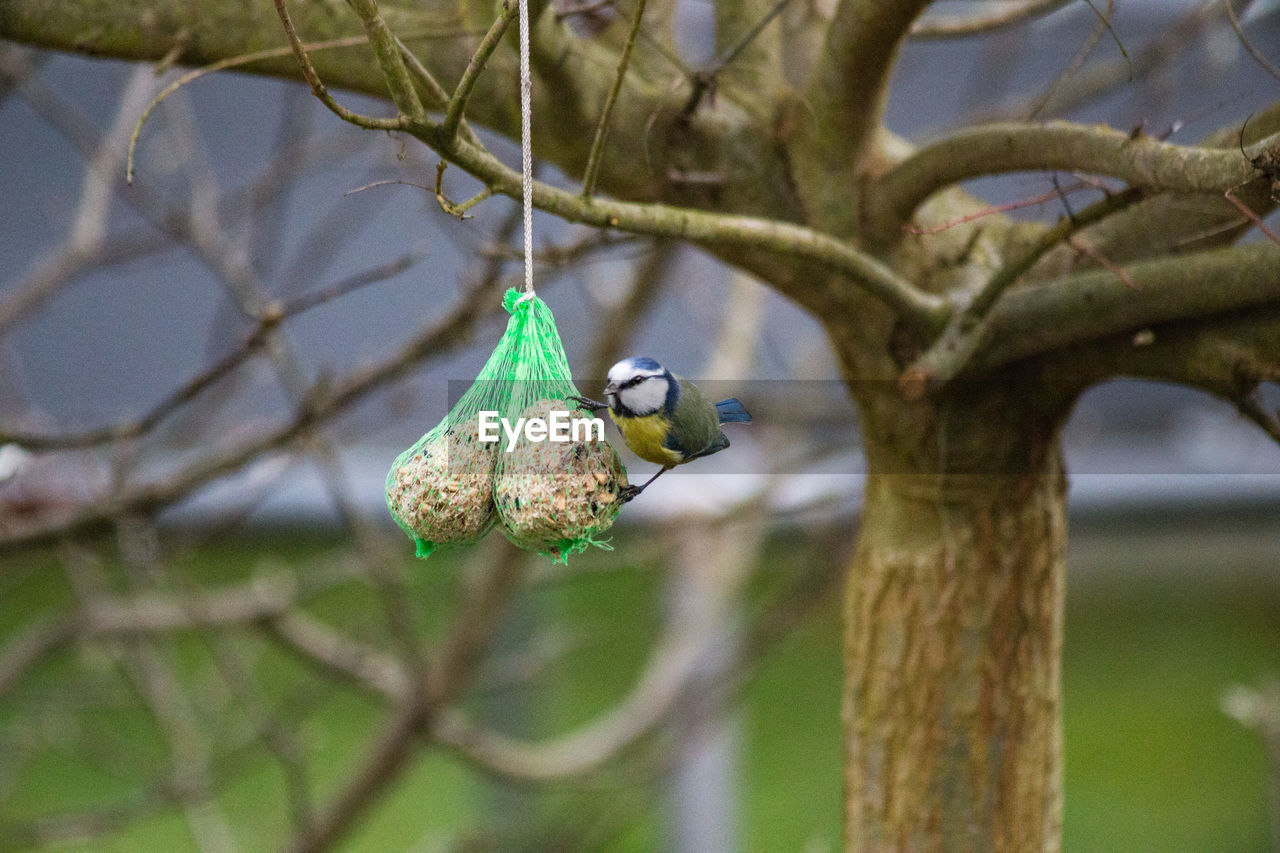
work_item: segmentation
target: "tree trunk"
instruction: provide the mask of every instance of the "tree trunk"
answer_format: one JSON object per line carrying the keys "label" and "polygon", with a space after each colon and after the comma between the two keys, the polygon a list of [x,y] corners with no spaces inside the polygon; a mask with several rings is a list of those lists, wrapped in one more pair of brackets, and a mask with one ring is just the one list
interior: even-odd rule
{"label": "tree trunk", "polygon": [[847,579],[844,701],[847,849],[851,851],[1057,851],[1060,847],[1061,811],[1060,657],[1062,641],[1065,535],[1065,482],[1057,439],[1059,415],[1027,423],[1025,395],[1020,408],[1012,408],[1018,389],[994,383],[976,404],[972,396],[952,398],[949,417],[925,417],[935,425],[915,447],[901,433],[901,407],[886,394],[865,409],[870,466],[861,536]]}

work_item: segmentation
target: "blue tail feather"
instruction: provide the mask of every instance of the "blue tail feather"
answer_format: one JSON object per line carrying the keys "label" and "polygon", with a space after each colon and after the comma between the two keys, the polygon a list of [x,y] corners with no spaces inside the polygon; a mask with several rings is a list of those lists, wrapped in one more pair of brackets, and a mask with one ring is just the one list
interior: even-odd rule
{"label": "blue tail feather", "polygon": [[718,414],[720,423],[749,423],[752,419],[749,413],[737,398],[730,398],[716,403],[715,407]]}

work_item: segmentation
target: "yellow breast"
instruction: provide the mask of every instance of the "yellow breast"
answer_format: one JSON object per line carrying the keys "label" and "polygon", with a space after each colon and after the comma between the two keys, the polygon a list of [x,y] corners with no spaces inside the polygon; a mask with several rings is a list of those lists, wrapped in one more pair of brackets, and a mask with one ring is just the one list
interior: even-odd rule
{"label": "yellow breast", "polygon": [[641,459],[665,466],[678,464],[684,459],[682,454],[663,445],[671,422],[665,415],[659,413],[638,417],[629,417],[617,415],[611,409],[608,414],[620,431],[628,447]]}

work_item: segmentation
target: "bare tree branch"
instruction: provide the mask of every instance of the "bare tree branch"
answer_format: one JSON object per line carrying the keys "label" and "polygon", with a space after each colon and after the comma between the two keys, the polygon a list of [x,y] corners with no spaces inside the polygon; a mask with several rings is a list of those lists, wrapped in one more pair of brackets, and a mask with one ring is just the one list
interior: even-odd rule
{"label": "bare tree branch", "polygon": [[374,0],[351,0],[351,4],[361,19],[370,45],[386,79],[387,87],[400,115],[414,121],[426,121],[426,113],[413,84],[411,75],[392,32]]}
{"label": "bare tree branch", "polygon": [[[87,0],[57,0],[53,5],[33,0],[9,0],[0,19],[0,36],[71,50],[78,49],[138,59],[158,59],[168,52],[180,31],[188,34],[182,62],[204,65],[258,49],[280,26],[275,7],[247,7],[225,16],[202,16],[185,0],[161,0],[137,16],[131,11],[80,7]],[[685,93],[671,88],[669,77],[652,75],[656,65],[650,51],[637,49],[630,73],[618,98],[627,105],[625,125],[615,117],[610,159],[599,176],[602,188],[615,197],[652,200],[667,190],[665,165],[685,144],[700,140],[708,152],[716,150],[715,141],[736,136],[745,139],[759,118],[727,102],[713,113],[700,112],[689,121],[679,115]],[[599,110],[612,81],[598,70],[617,67],[617,48],[601,40],[579,38],[550,14],[535,22],[533,46],[537,85],[555,93],[554,103],[543,99],[537,127],[539,149],[568,175],[582,174]],[[473,41],[461,38],[435,39],[432,34],[467,32],[472,21],[493,21],[493,7],[479,0],[439,11],[391,5],[380,10],[387,26],[411,47],[431,38],[433,49],[421,55],[436,80],[458,80],[473,55]],[[496,51],[490,61],[491,73],[482,75],[466,112],[473,122],[511,133],[516,127],[516,87],[510,84],[516,61],[512,51]],[[386,96],[386,83],[377,66],[359,52],[336,50],[316,54],[311,61],[323,85]],[[358,32],[356,17],[313,4],[300,4],[289,9],[300,39],[317,43],[347,38]],[[781,187],[785,165],[775,147],[763,146],[749,170],[733,159],[733,181],[743,189],[742,202],[753,204],[755,213],[778,213],[776,197],[765,207],[751,193],[763,175]],[[255,72],[297,77],[297,61],[266,59],[245,67]],[[120,38],[130,25],[152,34],[140,41]],[[67,37],[71,29],[93,35],[78,43]],[[646,47],[663,42],[655,37]]]}
{"label": "bare tree branch", "polygon": [[[1186,193],[1221,192],[1259,176],[1257,168],[1239,152],[1171,144],[1140,134],[1136,136],[1107,128],[1054,121],[1042,124],[1004,123],[963,130],[922,149],[901,162],[876,182],[876,191],[868,195],[866,219],[869,229],[880,239],[891,243],[918,205],[936,191],[961,181],[981,176],[1031,170],[1081,171],[1118,178],[1143,189]],[[1250,147],[1250,158],[1280,146],[1280,135],[1273,135]]]}
{"label": "bare tree branch", "polygon": [[[144,706],[157,725],[165,745],[171,774],[189,795],[182,798],[179,804],[194,845],[202,851],[233,851],[237,849],[234,837],[220,807],[215,801],[210,742],[196,710],[197,704],[184,688],[167,659],[148,634],[142,633],[109,648],[109,652],[125,677],[133,683]],[[137,590],[144,582],[142,575],[158,572],[152,528],[126,520],[116,528],[128,586]],[[65,549],[67,573],[82,605],[91,605],[96,598],[105,593],[105,585],[91,561],[82,560],[80,549]]]}
{"label": "bare tree branch", "polygon": [[91,447],[111,442],[138,438],[147,434],[173,413],[192,401],[205,390],[223,379],[260,351],[268,342],[270,336],[285,320],[366,286],[383,281],[409,268],[417,257],[411,254],[362,272],[329,286],[312,292],[287,304],[270,303],[261,311],[253,330],[241,344],[221,359],[172,391],[142,417],[79,433],[63,434],[9,431],[0,423],[0,444],[12,443],[34,450],[48,450]]}
{"label": "bare tree branch", "polygon": [[[977,444],[1006,448],[944,418],[932,399],[911,405],[865,388],[911,361],[922,376],[1042,377],[1059,403],[1099,376],[1162,370],[1231,400],[1266,429],[1275,423],[1251,395],[1276,374],[1275,306],[1280,304],[1280,245],[1270,243],[1131,262],[1106,244],[1152,193],[1171,205],[1211,196],[1217,206],[1200,221],[1236,234],[1274,178],[1280,138],[1274,125],[1247,150],[1189,148],[1100,128],[1021,124],[966,130],[914,152],[882,126],[888,83],[900,44],[919,23],[924,1],[842,0],[828,23],[819,5],[770,0],[716,4],[720,62],[709,75],[689,74],[668,46],[671,2],[652,0],[593,36],[539,7],[534,56],[541,103],[538,144],[571,181],[582,174],[585,196],[539,180],[533,198],[540,209],[595,230],[543,253],[547,268],[635,236],[688,241],[755,272],[819,317],[868,423],[868,455],[877,474],[887,458],[948,462]],[[106,485],[50,511],[0,519],[0,553],[114,527],[136,588],[127,598],[92,589],[77,609],[35,621],[0,648],[0,693],[64,648],[89,640],[115,650],[162,732],[168,771],[129,815],[177,804],[199,845],[220,846],[219,817],[203,810],[227,774],[207,718],[225,713],[247,751],[268,756],[287,776],[293,850],[320,850],[340,844],[433,744],[505,780],[535,782],[593,772],[681,713],[690,689],[721,699],[744,681],[740,663],[710,679],[694,678],[698,650],[733,632],[721,612],[672,621],[630,694],[591,724],[548,741],[529,742],[473,721],[463,710],[507,603],[522,587],[525,564],[498,550],[478,552],[439,643],[427,648],[404,562],[390,556],[357,507],[329,436],[339,416],[425,359],[467,339],[507,265],[506,233],[478,257],[483,281],[399,350],[342,374],[313,381],[281,331],[289,313],[351,291],[347,282],[284,304],[275,300],[354,247],[359,227],[336,212],[323,220],[270,291],[266,264],[249,260],[261,196],[223,194],[202,155],[197,123],[183,115],[179,98],[166,131],[192,140],[175,153],[190,199],[168,205],[154,186],[121,198],[190,249],[232,296],[231,354],[179,388],[136,425],[100,436]],[[279,57],[288,51],[330,109],[365,126],[402,129],[482,182],[480,194],[456,206],[436,187],[444,208],[459,213],[494,193],[520,198],[520,175],[485,148],[471,128],[488,121],[499,133],[514,129],[514,56],[498,46],[513,6],[466,0],[441,16],[373,0],[352,0],[366,35],[341,4],[244,5],[202,22],[179,0],[108,12],[88,0],[12,0],[0,5],[0,34],[95,50],[181,62],[215,61],[266,45],[245,68],[283,76],[299,72]],[[362,638],[360,621],[322,621],[298,606],[304,592],[289,587],[278,601],[220,603],[221,590],[179,590],[147,540],[129,540],[129,515],[147,516],[214,480],[281,450],[313,461],[354,548],[343,564],[376,595],[376,642]],[[1043,694],[996,725],[1052,733],[1057,706],[1053,598],[1060,586],[1063,506],[1057,467],[1046,466],[1031,498],[999,495],[954,542],[945,528],[942,555],[883,526],[854,560],[920,570],[921,597],[901,599],[901,615],[927,601],[945,627],[977,620],[997,638],[990,660],[1011,660],[1026,622],[952,605],[956,560],[955,542],[973,540],[975,553],[1024,553],[1045,585],[1035,637],[1038,669],[1006,692],[1010,700]],[[305,760],[286,705],[272,707],[248,657],[264,648],[299,658],[309,685],[351,687],[389,709],[334,791],[313,805]],[[1130,187],[1050,227],[1002,218],[900,240],[904,223],[967,223],[979,205],[953,186],[972,177],[1012,170],[1061,168],[1121,177]],[[235,368],[267,344],[290,407],[152,471],[154,442],[129,442],[178,409],[193,416],[244,374]],[[603,365],[622,317],[643,307],[670,256],[665,246],[639,266],[631,296],[602,326],[594,357]],[[995,832],[1025,825],[1053,844],[1057,751],[1043,749],[1046,784],[1027,787],[1035,804]],[[908,507],[949,519],[970,497],[954,499],[947,476],[928,471],[938,493],[908,498],[870,490],[884,519]],[[762,605],[747,654],[798,618],[813,601],[788,587]],[[786,19],[827,45],[808,80],[781,78]],[[103,136],[80,115],[39,98],[39,82],[23,86],[96,166]],[[212,628],[200,681],[176,666],[168,634]],[[1053,455],[1059,425],[1031,402],[1032,439],[1012,429],[995,436],[1012,447]],[[370,119],[338,105],[325,85],[392,96],[397,118]],[[754,557],[741,552],[687,578],[705,592],[734,589]],[[763,307],[756,301],[722,353],[729,368],[748,362]],[[443,40],[415,56],[407,34],[494,21],[487,37]],[[684,557],[697,570],[753,537],[727,527]],[[970,31],[994,29],[1062,4],[1027,0],[966,23]],[[107,205],[93,203],[79,231],[104,244]],[[967,424],[1016,400],[1018,388],[979,400]],[[1075,245],[1106,268],[1063,277]],[[358,37],[374,51],[308,53],[307,41],[348,45]],[[962,797],[937,811],[981,831]],[[856,725],[910,735],[898,720],[864,717]],[[114,826],[108,814],[81,814],[68,827]],[[712,100],[715,73],[727,65],[725,98]],[[85,615],[103,602],[121,604],[110,618]],[[922,655],[950,652],[942,645],[906,653],[909,667]],[[1242,208],[1223,219],[1225,209],[1237,188]],[[411,167],[431,168],[415,146]],[[965,567],[999,568],[965,556]],[[450,97],[438,81],[460,81]],[[1145,345],[1133,360],[1135,331]]]}
{"label": "bare tree branch", "polygon": [[1280,80],[1280,69],[1270,63],[1266,57],[1254,46],[1245,33],[1235,13],[1231,0],[1221,0],[1224,10],[1239,41],[1256,63],[1275,79]]}
{"label": "bare tree branch", "polygon": [[837,225],[832,230],[844,237],[856,232],[848,199],[858,191],[854,176],[872,165],[862,162],[872,150],[871,141],[880,125],[887,95],[887,80],[901,43],[915,19],[929,3],[924,0],[870,0],[863,2],[844,0],[838,4],[826,32],[825,43],[807,85],[805,100],[810,104],[815,118],[798,126],[799,136],[793,147],[798,161],[797,177],[810,208]]}
{"label": "bare tree branch", "polygon": [[605,143],[608,133],[614,107],[626,75],[637,34],[640,30],[645,6],[645,0],[637,0],[632,23],[627,40],[619,57],[614,82],[607,95],[599,118],[584,172],[582,187],[582,195],[589,200],[594,194]]}
{"label": "bare tree branch", "polygon": [[0,334],[11,327],[20,319],[53,297],[78,277],[90,271],[127,263],[161,252],[172,245],[168,236],[143,233],[126,233],[94,246],[77,247],[66,241],[48,253],[20,280],[6,284],[5,292],[0,298]]}
{"label": "bare tree branch", "polygon": [[479,288],[467,295],[456,309],[419,334],[397,352],[375,364],[352,371],[344,379],[317,385],[288,423],[204,456],[171,478],[133,486],[108,501],[100,501],[34,521],[0,520],[0,553],[47,544],[70,535],[101,529],[119,514],[146,514],[179,500],[201,486],[237,470],[262,455],[281,449],[307,435],[313,427],[336,415],[381,386],[403,375],[423,360],[461,342],[487,306],[493,295],[490,290]]}
{"label": "bare tree branch", "polygon": [[920,357],[905,370],[899,380],[900,389],[908,399],[918,399],[929,386],[937,387],[947,382],[963,370],[992,334],[992,325],[986,321],[1004,293],[1041,258],[1055,246],[1068,240],[1081,229],[1139,201],[1145,195],[1141,189],[1132,188],[1110,195],[1080,212],[1064,218],[1055,226],[1046,230],[1030,248],[1017,258],[1008,262],[956,312],[946,328]]}
{"label": "bare tree branch", "polygon": [[1280,246],[1264,242],[1136,263],[1123,267],[1132,286],[1105,269],[1013,289],[1007,293],[992,313],[989,348],[975,358],[974,368],[988,369],[1020,359],[1145,326],[1199,317],[1207,317],[1280,302]]}
{"label": "bare tree branch", "polygon": [[[1123,55],[1096,60],[1059,86],[1050,100],[1042,105],[1041,112],[1047,116],[1063,116],[1114,92],[1128,81],[1150,78],[1166,68],[1218,22],[1221,11],[1218,0],[1204,0],[1171,26],[1134,51],[1131,58]],[[1042,93],[1036,92],[982,108],[969,116],[965,123],[970,124],[1023,119],[1037,106]]]}
{"label": "bare tree branch", "polygon": [[436,740],[481,769],[505,779],[523,782],[544,782],[589,774],[637,743],[678,710],[691,689],[706,689],[709,683],[738,673],[735,665],[710,676],[705,672],[707,657],[717,645],[724,642],[728,621],[735,618],[734,603],[754,561],[749,556],[759,548],[758,506],[750,506],[732,520],[709,530],[686,530],[682,570],[689,574],[685,599],[668,620],[643,669],[627,696],[597,719],[553,740],[529,744],[477,726],[456,710],[441,713],[431,731]]}
{"label": "bare tree branch", "polygon": [[[395,130],[403,128],[407,124],[404,111],[393,118],[376,118],[361,115],[350,110],[338,103],[329,92],[309,58],[307,49],[295,30],[284,0],[274,0],[276,9],[289,41],[294,55],[305,79],[318,99],[336,115],[343,120],[367,129]],[[418,113],[422,112],[420,103],[418,105]]]}
{"label": "bare tree branch", "polygon": [[[1193,195],[1162,193],[1108,219],[1087,231],[1088,241],[1102,256],[1125,263],[1170,253],[1197,251],[1230,245],[1253,224],[1227,202],[1221,192]],[[1247,128],[1236,122],[1207,136],[1198,145],[1234,151],[1242,160],[1248,159],[1238,151],[1241,145],[1251,145],[1268,136],[1280,131],[1280,103],[1276,103],[1254,115],[1247,123]],[[1266,212],[1276,204],[1265,181],[1252,181],[1231,191],[1257,212]],[[1057,274],[1074,267],[1075,257],[1061,252],[1050,253],[1036,272],[1042,276]]]}
{"label": "bare tree branch", "polygon": [[1054,80],[1036,102],[1034,107],[1025,117],[1032,120],[1039,116],[1056,91],[1077,73],[1095,49],[1103,34],[1110,29],[1109,18],[1113,12],[1115,0],[1107,0],[1107,8],[1105,12],[1097,15],[1099,19],[1093,30],[1076,52],[1067,66]]}
{"label": "bare tree branch", "polygon": [[265,631],[282,645],[311,664],[318,666],[328,673],[397,704],[402,703],[408,698],[410,676],[395,659],[371,647],[365,646],[329,627],[313,617],[295,609],[262,623]]}
{"label": "bare tree branch", "polygon": [[522,559],[507,559],[486,570],[459,608],[449,633],[436,656],[425,683],[411,684],[408,696],[370,746],[349,779],[329,804],[319,812],[308,831],[292,839],[288,849],[295,851],[315,851],[324,849],[347,833],[353,824],[381,795],[386,786],[399,777],[416,754],[415,741],[430,729],[439,709],[453,702],[472,674],[506,604],[518,584],[523,564]]}
{"label": "bare tree branch", "polygon": [[691,116],[705,99],[714,100],[723,83],[727,83],[728,95],[746,109],[758,112],[763,120],[771,117],[760,108],[769,109],[770,101],[750,96],[777,87],[782,74],[779,40],[769,26],[791,0],[750,0],[746,2],[721,0],[715,3],[715,39],[716,59],[707,67],[684,73],[691,89],[681,112],[685,116]]}
{"label": "bare tree branch", "polygon": [[276,717],[255,680],[254,674],[245,660],[242,645],[233,642],[234,638],[223,636],[206,636],[220,674],[246,716],[259,741],[275,760],[281,771],[288,800],[291,822],[295,830],[301,830],[310,824],[314,808],[309,773],[309,761],[304,746],[289,726]]}
{"label": "bare tree branch", "polygon": [[920,40],[962,38],[989,33],[1024,23],[1053,13],[1073,0],[1015,0],[995,5],[1001,7],[991,12],[969,16],[927,16],[914,22],[909,32],[910,38]]}
{"label": "bare tree branch", "polygon": [[52,653],[74,642],[143,636],[214,627],[239,626],[261,622],[280,615],[293,606],[297,598],[296,584],[288,577],[257,578],[246,584],[184,596],[156,593],[142,593],[128,597],[95,596],[69,615],[50,621],[39,622],[27,628],[0,648],[0,696],[10,690],[31,667]]}
{"label": "bare tree branch", "polygon": [[647,666],[626,698],[600,718],[557,739],[542,743],[528,744],[476,726],[458,711],[443,712],[431,730],[435,739],[485,771],[505,778],[527,782],[544,782],[589,773],[641,739],[666,718],[673,709],[705,651],[707,643],[717,636],[716,626],[704,623],[700,626],[677,623],[655,647]]}
{"label": "bare tree branch", "polygon": [[[533,197],[535,207],[555,214],[566,220],[657,237],[681,238],[707,245],[739,246],[772,251],[786,256],[809,259],[851,277],[852,281],[893,308],[908,324],[928,328],[937,326],[944,318],[945,308],[937,297],[919,290],[875,259],[846,242],[802,226],[751,217],[707,213],[691,209],[596,199],[586,202],[579,195],[535,181]],[[488,154],[459,141],[441,152],[499,193],[518,199],[522,188],[519,174]],[[825,298],[847,304],[848,296],[840,290],[820,294]],[[429,143],[438,146],[439,141],[426,134]]]}
{"label": "bare tree branch", "polygon": [[[748,244],[801,255],[815,255],[814,259],[855,276],[855,280],[874,295],[892,305],[909,325],[931,327],[942,320],[942,304],[933,296],[920,292],[870,257],[851,246],[799,226],[744,217],[727,217],[652,205],[586,200],[541,183],[535,183],[534,205],[569,220],[657,236],[681,237],[701,242]],[[505,166],[492,155],[444,132],[424,119],[415,119],[410,131],[493,189],[516,199],[524,192],[519,174]],[[292,37],[300,62],[309,64],[295,33]],[[394,63],[403,63],[397,48]],[[393,67],[387,74],[397,78]]]}
{"label": "bare tree branch", "polygon": [[501,12],[477,47],[458,84],[447,103],[441,130],[446,139],[452,139],[456,134],[471,94],[480,75],[493,52],[497,47],[518,10],[517,4],[504,0]]}

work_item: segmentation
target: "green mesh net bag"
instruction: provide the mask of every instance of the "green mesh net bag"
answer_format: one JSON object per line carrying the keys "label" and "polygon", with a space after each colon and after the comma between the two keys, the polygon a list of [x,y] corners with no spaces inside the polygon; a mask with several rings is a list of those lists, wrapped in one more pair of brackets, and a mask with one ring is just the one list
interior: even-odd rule
{"label": "green mesh net bag", "polygon": [[[591,545],[609,547],[598,537],[611,526],[621,506],[619,494],[627,485],[625,468],[600,428],[590,429],[588,414],[566,398],[578,395],[551,311],[540,298],[511,289],[505,295],[504,306],[511,314],[505,333],[473,383],[437,426],[396,458],[386,480],[386,502],[391,515],[416,544],[418,556],[428,557],[438,546],[475,543],[498,522],[511,542],[562,562]],[[541,418],[544,425],[564,424],[565,429],[527,431],[518,427],[532,418]],[[498,435],[493,443],[479,440],[482,420]]]}

